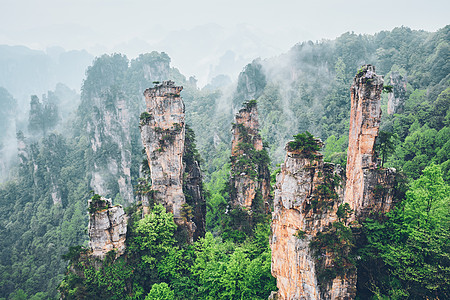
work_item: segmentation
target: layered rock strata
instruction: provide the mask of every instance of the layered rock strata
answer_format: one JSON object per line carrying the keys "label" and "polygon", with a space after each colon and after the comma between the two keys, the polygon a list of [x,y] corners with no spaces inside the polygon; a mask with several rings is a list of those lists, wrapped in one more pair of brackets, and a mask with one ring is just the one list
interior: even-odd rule
{"label": "layered rock strata", "polygon": [[90,199],[88,202],[90,212],[89,217],[89,226],[88,232],[90,241],[89,242],[89,247],[91,250],[91,257],[104,259],[108,252],[114,251],[116,258],[124,253],[126,248],[125,244],[127,228],[127,221],[128,219],[121,205],[112,206],[111,199],[107,199],[102,197],[96,200]]}
{"label": "layered rock strata", "polygon": [[232,188],[231,195],[231,203],[233,206],[240,207],[251,210],[255,203],[255,199],[258,197],[262,198],[266,212],[269,212],[270,192],[270,175],[267,164],[269,162],[264,160],[266,153],[263,146],[263,142],[259,132],[258,112],[255,100],[244,103],[244,108],[240,109],[235,118],[235,122],[233,125],[232,135],[231,172],[232,172],[231,183]]}
{"label": "layered rock strata", "polygon": [[387,113],[390,115],[398,113],[402,113],[404,108],[404,104],[406,100],[407,78],[400,75],[400,73],[393,71],[390,76],[390,84],[392,87],[392,91],[388,95],[388,102]]}

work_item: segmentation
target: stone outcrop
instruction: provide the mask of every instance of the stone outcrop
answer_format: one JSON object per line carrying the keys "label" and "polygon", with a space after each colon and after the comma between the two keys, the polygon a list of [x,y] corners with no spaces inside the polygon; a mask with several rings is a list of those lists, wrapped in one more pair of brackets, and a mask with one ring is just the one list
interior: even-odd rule
{"label": "stone outcrop", "polygon": [[383,188],[388,190],[393,186],[387,182],[393,182],[393,170],[387,171],[379,170],[379,166],[380,162],[377,158],[374,149],[379,130],[381,118],[381,102],[380,98],[383,87],[383,78],[375,74],[375,66],[367,65],[362,67],[354,79],[351,89],[351,109],[349,139],[349,145],[347,157],[346,181],[345,202],[349,203],[357,218],[361,217],[364,211],[364,215],[372,208],[376,208],[378,212],[386,212],[391,209],[392,197],[387,195],[382,202],[379,202],[373,189],[383,182]]}
{"label": "stone outcrop", "polygon": [[260,197],[264,204],[266,211],[269,212],[270,191],[270,174],[268,168],[268,161],[264,160],[266,153],[263,146],[263,142],[259,132],[258,112],[257,111],[256,101],[252,100],[244,104],[244,108],[240,109],[235,118],[232,132],[233,138],[232,142],[231,165],[231,185],[232,189],[231,194],[231,202],[232,206],[244,208],[250,210],[254,207],[256,198]]}
{"label": "stone outcrop", "polygon": [[321,285],[317,277],[317,268],[330,267],[331,261],[326,261],[324,266],[319,265],[309,244],[318,233],[324,231],[329,225],[338,220],[336,213],[339,206],[343,201],[343,190],[340,179],[343,175],[343,171],[340,167],[333,164],[323,162],[321,154],[316,151],[313,158],[297,150],[292,150],[287,146],[287,154],[284,162],[281,166],[281,171],[277,176],[274,194],[274,209],[272,221],[272,236],[271,240],[272,258],[272,275],[277,278],[277,285],[279,289],[276,299],[345,299],[344,295],[354,295],[356,282],[355,276],[350,272],[346,276],[334,278],[331,282]]}
{"label": "stone outcrop", "polygon": [[[192,219],[192,209],[205,210],[201,207],[194,208],[191,204],[187,203],[183,189],[183,176],[185,167],[183,163],[183,158],[185,151],[185,108],[180,93],[183,87],[174,85],[173,81],[165,81],[152,88],[146,89],[144,93],[146,104],[146,111],[141,116],[140,126],[142,139],[147,156],[150,170],[154,202],[163,204],[169,212],[173,213],[175,222],[187,231],[191,242],[195,236],[200,236],[196,224]],[[189,175],[185,185],[193,192],[201,177],[200,170],[192,166],[188,167],[194,172]],[[199,230],[204,232],[204,214],[199,221]],[[200,198],[199,202],[205,201]]]}
{"label": "stone outcrop", "polygon": [[[351,90],[351,108],[350,131],[347,166],[345,175],[339,166],[323,162],[320,153],[294,150],[288,142],[286,158],[277,177],[274,195],[274,211],[272,215],[272,236],[271,240],[272,258],[272,275],[277,278],[278,292],[270,296],[274,299],[353,299],[356,294],[356,269],[347,258],[351,248],[351,241],[347,245],[344,239],[338,239],[341,250],[337,252],[330,251],[320,243],[320,238],[337,236],[339,230],[350,232],[358,230],[358,222],[371,215],[386,212],[392,208],[393,190],[395,186],[395,170],[381,168],[374,149],[381,118],[380,97],[383,86],[383,78],[375,74],[375,68],[369,64],[362,67],[355,77]],[[336,273],[325,281],[322,279],[324,270],[338,270],[338,266],[341,271]],[[335,259],[339,255],[343,263],[339,266],[335,265]],[[322,246],[317,249],[314,245]]]}
{"label": "stone outcrop", "polygon": [[90,214],[89,215],[89,226],[88,232],[90,241],[89,242],[89,247],[92,252],[92,257],[97,258],[104,259],[108,252],[114,251],[116,258],[124,253],[126,248],[125,244],[127,228],[127,221],[128,219],[121,205],[113,206],[111,200],[96,195],[88,201]]}
{"label": "stone outcrop", "polygon": [[154,52],[143,54],[130,61],[124,56],[119,54],[104,55],[96,59],[91,67],[87,69],[86,75],[81,94],[81,103],[78,110],[78,116],[83,127],[91,149],[87,153],[87,159],[91,162],[88,167],[91,189],[100,194],[114,199],[118,196],[127,204],[134,203],[133,187],[136,183],[131,179],[139,176],[139,159],[131,153],[136,153],[142,149],[137,121],[144,108],[141,92],[153,82],[167,78],[171,72],[170,59],[165,53]]}
{"label": "stone outcrop", "polygon": [[390,76],[390,84],[392,87],[392,91],[388,95],[388,104],[387,113],[390,115],[400,113],[402,113],[404,108],[404,104],[406,100],[407,78],[400,75],[400,73],[393,71]]}

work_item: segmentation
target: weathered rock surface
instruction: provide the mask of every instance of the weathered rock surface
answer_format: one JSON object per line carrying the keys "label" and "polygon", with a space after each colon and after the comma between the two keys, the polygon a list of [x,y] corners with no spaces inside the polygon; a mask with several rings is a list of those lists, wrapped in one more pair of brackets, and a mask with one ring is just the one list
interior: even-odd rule
{"label": "weathered rock surface", "polygon": [[[340,204],[348,203],[353,212],[349,219],[358,222],[374,214],[387,212],[392,208],[393,196],[393,189],[396,183],[395,170],[380,168],[374,149],[381,117],[380,96],[383,86],[383,78],[375,74],[375,67],[366,64],[356,75],[351,90],[351,108],[350,131],[346,177],[339,167],[323,162],[319,153],[307,157],[301,152],[291,151],[287,146],[287,154],[276,183],[274,197],[274,211],[272,217],[272,229],[273,235],[271,240],[272,256],[272,275],[277,278],[278,293],[271,296],[277,299],[353,299],[356,294],[356,272],[350,267],[344,275],[339,275],[330,282],[318,284],[317,268],[333,267],[330,253],[327,252],[320,262],[314,258],[310,243],[319,233],[329,229],[331,224],[338,220],[337,213]],[[336,174],[343,179],[341,185],[330,184],[329,178],[336,178]],[[325,184],[328,189],[323,189]]]}
{"label": "weathered rock surface", "polygon": [[185,117],[185,111],[184,104],[180,95],[182,88],[174,85],[173,82],[163,82],[161,85],[145,90],[144,94],[146,103],[146,111],[149,115],[141,124],[141,136],[148,159],[151,175],[152,187],[155,192],[155,197],[157,201],[163,203],[167,210],[174,213],[175,219],[181,219],[181,207],[185,202],[182,186],[183,165],[182,161],[184,149],[185,127],[184,129]]}
{"label": "weathered rock surface", "polygon": [[[270,175],[267,164],[262,162],[258,157],[261,157],[263,149],[263,142],[259,132],[258,113],[256,103],[251,101],[244,104],[244,108],[240,109],[235,118],[235,123],[233,126],[232,134],[233,138],[232,142],[231,165],[232,176],[231,179],[231,186],[235,189],[231,193],[231,205],[245,208],[251,211],[255,198],[260,194],[267,212],[269,212],[270,192]],[[244,160],[249,162],[243,164]]]}
{"label": "weathered rock surface", "polygon": [[[86,129],[89,134],[91,147],[93,154],[104,158],[93,163],[90,185],[95,192],[101,194],[110,194],[107,181],[117,181],[119,192],[123,199],[129,203],[134,202],[133,190],[131,180],[131,126],[130,122],[131,116],[125,96],[121,93],[111,90],[107,90],[103,95],[91,97],[92,105],[98,108],[98,115],[89,118]],[[109,100],[105,102],[105,97]],[[108,155],[104,154],[108,151]]]}
{"label": "weathered rock surface", "polygon": [[390,76],[390,84],[393,88],[392,92],[388,94],[388,106],[387,113],[390,115],[398,113],[402,113],[404,108],[404,104],[406,100],[407,78],[402,76],[397,72],[392,72]]}
{"label": "weathered rock surface", "polygon": [[349,145],[347,157],[346,182],[345,200],[358,215],[365,201],[365,173],[368,174],[367,169],[376,169],[377,163],[374,148],[375,143],[378,135],[381,118],[381,103],[380,98],[383,86],[383,78],[375,74],[375,66],[367,65],[362,67],[354,79],[351,89],[351,109],[349,139]]}
{"label": "weathered rock surface", "polygon": [[[318,159],[312,159],[297,151],[289,151],[288,147],[285,161],[281,166],[281,171],[278,175],[274,193],[274,209],[272,221],[272,236],[271,240],[272,258],[272,275],[277,278],[277,285],[279,289],[276,299],[344,299],[340,294],[348,294],[356,280],[353,276],[342,278],[338,277],[334,279],[330,285],[320,287],[316,274],[317,263],[309,246],[310,241],[319,232],[323,231],[328,225],[337,220],[336,212],[338,207],[343,202],[343,189],[337,182],[329,183],[328,179],[342,176],[344,171],[338,166],[323,162],[319,153],[315,153]],[[333,193],[324,196],[321,188],[326,185],[333,189]],[[299,231],[304,237],[298,237]]]}
{"label": "weathered rock surface", "polygon": [[[146,104],[146,112],[142,114],[140,126],[142,139],[149,163],[154,200],[158,203],[162,203],[168,211],[173,213],[175,222],[187,230],[191,242],[194,238],[194,232],[200,233],[196,230],[197,226],[191,219],[183,190],[183,178],[184,170],[183,157],[185,150],[185,108],[180,93],[183,87],[174,85],[173,81],[165,81],[161,84],[157,85],[153,88],[146,89],[144,93]],[[200,170],[191,165],[190,168],[193,173],[188,178],[187,185],[190,190],[196,193],[194,185],[198,184],[201,177]],[[199,214],[196,219],[199,223],[199,230],[204,232],[204,219]],[[204,210],[200,207],[195,209]]]}
{"label": "weathered rock surface", "polygon": [[126,248],[125,244],[127,228],[127,221],[128,219],[121,205],[113,206],[111,200],[101,197],[101,204],[92,203],[92,200],[87,201],[91,210],[89,221],[89,246],[92,251],[92,257],[103,259],[109,251],[115,251],[116,257],[124,254]]}

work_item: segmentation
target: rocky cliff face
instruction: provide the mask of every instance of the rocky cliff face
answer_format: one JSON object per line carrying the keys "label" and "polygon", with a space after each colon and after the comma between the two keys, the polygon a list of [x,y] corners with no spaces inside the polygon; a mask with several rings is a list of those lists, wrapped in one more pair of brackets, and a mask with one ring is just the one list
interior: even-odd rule
{"label": "rocky cliff face", "polygon": [[269,212],[270,188],[270,176],[267,164],[269,162],[264,158],[267,154],[263,148],[263,144],[262,139],[259,133],[259,126],[256,102],[254,100],[245,103],[243,108],[239,111],[235,118],[232,132],[233,138],[232,142],[231,165],[231,185],[232,189],[231,196],[231,204],[236,207],[241,207],[250,210],[254,207],[257,196],[262,199],[267,212]]}
{"label": "rocky cliff face", "polygon": [[240,73],[238,79],[237,87],[232,101],[233,111],[237,111],[242,104],[243,101],[247,99],[257,99],[262,93],[265,87],[267,82],[260,59],[255,60],[244,68],[243,72]]}
{"label": "rocky cliff face", "polygon": [[163,53],[152,52],[152,53],[143,54],[131,61],[121,54],[105,55],[95,60],[93,65],[87,69],[87,77],[84,82],[81,96],[82,102],[78,111],[78,115],[90,144],[90,149],[87,153],[90,163],[87,168],[90,175],[90,186],[97,193],[111,197],[120,197],[124,203],[134,203],[133,186],[137,182],[132,182],[132,178],[139,177],[137,156],[132,154],[142,150],[139,131],[136,125],[140,113],[143,109],[142,96],[142,90],[153,81],[168,77],[171,71],[169,57]]}
{"label": "rocky cliff face", "polygon": [[[141,135],[149,163],[153,193],[155,201],[164,205],[168,211],[173,213],[175,221],[178,225],[186,229],[190,240],[192,241],[194,237],[194,232],[197,232],[197,226],[192,220],[192,205],[187,203],[183,189],[183,176],[184,172],[183,157],[185,150],[185,108],[180,93],[183,87],[174,85],[173,81],[165,81],[161,84],[157,84],[154,88],[145,89],[146,112],[141,115],[141,124],[140,122]],[[186,184],[188,184],[191,190],[195,189],[193,186],[201,176],[198,168],[191,166],[193,172]],[[204,225],[198,224],[202,229],[198,229],[204,231]],[[194,171],[198,171],[196,176]]]}
{"label": "rocky cliff face", "polygon": [[116,257],[125,253],[125,244],[127,228],[127,221],[128,219],[121,205],[113,206],[111,200],[96,195],[88,201],[89,209],[89,226],[88,232],[90,241],[89,242],[89,247],[92,252],[92,257],[97,258],[104,259],[108,252],[113,251],[115,252]]}
{"label": "rocky cliff face", "polygon": [[374,150],[374,146],[378,135],[381,118],[381,102],[380,97],[383,87],[383,78],[375,74],[375,66],[367,65],[362,67],[354,79],[351,89],[351,112],[350,121],[349,144],[347,158],[346,181],[345,202],[349,203],[357,218],[365,216],[372,208],[377,209],[377,212],[386,212],[390,210],[392,201],[392,197],[389,193],[383,197],[383,201],[378,201],[378,196],[377,187],[388,191],[393,185],[388,182],[393,182],[393,170],[387,170],[379,169],[379,161]]}
{"label": "rocky cliff face", "polygon": [[124,94],[121,92],[113,89],[109,89],[102,94],[97,96],[90,97],[91,105],[95,107],[96,113],[91,116],[87,123],[86,129],[89,134],[91,148],[94,156],[99,158],[93,161],[92,169],[91,186],[96,193],[107,195],[111,193],[112,187],[108,186],[108,182],[117,182],[119,193],[126,202],[130,203],[134,201],[131,179],[131,113]]}
{"label": "rocky cliff face", "polygon": [[[323,162],[320,153],[294,149],[288,142],[286,159],[277,178],[274,196],[274,211],[272,217],[272,275],[276,277],[279,290],[276,295],[277,299],[353,299],[356,294],[356,270],[349,257],[353,238],[352,229],[357,228],[359,221],[374,213],[385,212],[391,209],[395,179],[395,170],[380,168],[377,162],[374,147],[381,119],[380,96],[383,86],[383,78],[375,74],[375,68],[369,64],[362,67],[355,77],[351,90],[351,108],[350,131],[346,177],[339,166]],[[327,243],[334,240],[339,247],[329,247]]]}
{"label": "rocky cliff face", "polygon": [[326,230],[334,222],[338,221],[337,213],[339,205],[343,203],[343,189],[341,185],[343,173],[341,168],[332,164],[323,162],[321,154],[317,152],[313,153],[314,158],[298,150],[291,150],[288,145],[286,158],[277,177],[274,195],[274,209],[272,221],[272,237],[271,241],[272,257],[272,275],[277,278],[278,294],[278,299],[342,299],[355,293],[356,279],[352,272],[335,278],[326,283],[320,282],[317,275],[320,269],[332,268],[332,253],[327,253],[324,261],[318,261],[316,255],[309,245],[317,234]]}
{"label": "rocky cliff face", "polygon": [[406,96],[407,78],[402,76],[397,72],[392,72],[390,76],[390,84],[393,88],[392,92],[388,94],[388,106],[387,113],[390,115],[398,113],[402,113],[404,108],[404,104],[406,100]]}

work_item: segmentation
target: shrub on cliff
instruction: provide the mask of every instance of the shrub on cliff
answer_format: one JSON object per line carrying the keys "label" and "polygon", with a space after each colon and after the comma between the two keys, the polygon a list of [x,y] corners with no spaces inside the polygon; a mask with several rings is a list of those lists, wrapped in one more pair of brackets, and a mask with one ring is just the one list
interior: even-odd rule
{"label": "shrub on cliff", "polygon": [[308,157],[314,157],[314,153],[320,150],[321,146],[318,141],[314,138],[314,136],[307,131],[304,132],[306,133],[300,133],[298,134],[293,136],[295,140],[288,142],[288,150],[291,151],[297,151],[301,152]]}

